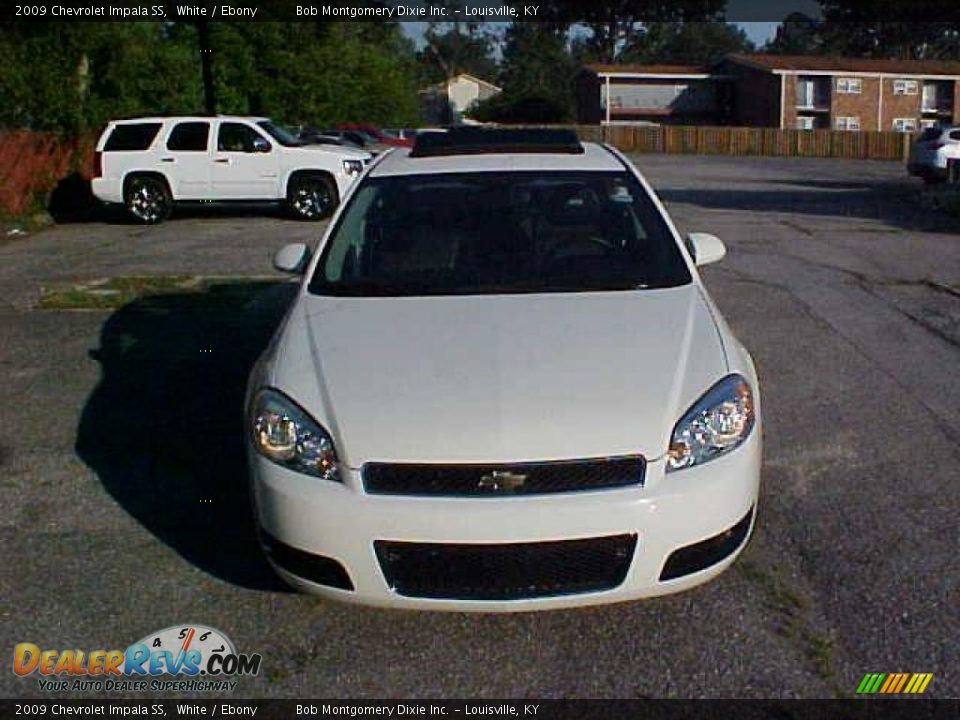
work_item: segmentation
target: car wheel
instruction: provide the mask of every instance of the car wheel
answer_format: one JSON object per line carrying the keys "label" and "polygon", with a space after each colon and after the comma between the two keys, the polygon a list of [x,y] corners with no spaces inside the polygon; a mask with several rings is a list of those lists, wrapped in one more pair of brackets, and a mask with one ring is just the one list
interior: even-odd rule
{"label": "car wheel", "polygon": [[321,176],[307,176],[293,179],[290,184],[287,201],[288,209],[295,218],[307,221],[316,221],[327,217],[332,214],[338,203],[336,188],[328,178]]}
{"label": "car wheel", "polygon": [[172,198],[165,182],[153,177],[135,177],[128,182],[125,194],[125,207],[130,216],[136,221],[143,224],[154,224],[159,223],[169,217],[172,207]]}

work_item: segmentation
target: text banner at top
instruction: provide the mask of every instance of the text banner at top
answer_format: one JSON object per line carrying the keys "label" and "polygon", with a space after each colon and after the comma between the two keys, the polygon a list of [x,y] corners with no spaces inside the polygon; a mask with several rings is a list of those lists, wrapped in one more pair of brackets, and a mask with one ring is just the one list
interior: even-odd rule
{"label": "text banner at top", "polygon": [[[589,22],[591,5],[580,0],[419,0],[236,0],[232,2],[215,2],[208,0],[169,2],[158,0],[63,0],[56,2],[40,0],[2,3],[0,19],[25,22],[76,21],[108,22],[116,21],[348,21],[477,22]],[[716,21],[739,22],[780,22],[793,12],[801,12],[812,18],[820,18],[820,7],[816,0],[729,0],[712,18]],[[637,0],[618,21],[645,22],[683,19],[683,6],[696,4],[678,0],[673,4]],[[871,11],[876,21],[918,22],[931,20],[928,3],[940,0],[918,0],[908,4],[884,4]],[[941,3],[936,20],[947,20]],[[951,10],[960,20],[960,2]],[[883,13],[895,12],[888,8],[896,8],[896,17],[883,17]]]}

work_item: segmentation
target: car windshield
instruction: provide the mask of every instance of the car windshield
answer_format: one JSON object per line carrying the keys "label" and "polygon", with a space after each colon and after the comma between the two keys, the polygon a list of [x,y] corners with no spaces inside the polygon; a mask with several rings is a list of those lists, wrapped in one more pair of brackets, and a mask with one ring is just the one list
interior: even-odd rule
{"label": "car windshield", "polygon": [[395,296],[608,291],[671,287],[690,283],[691,277],[670,230],[645,189],[627,172],[486,172],[367,178],[355,192],[326,243],[308,289],[314,294],[345,296]]}
{"label": "car windshield", "polygon": [[275,140],[283,146],[292,147],[300,146],[306,144],[294,134],[283,126],[268,120],[257,121],[257,125],[263,129]]}

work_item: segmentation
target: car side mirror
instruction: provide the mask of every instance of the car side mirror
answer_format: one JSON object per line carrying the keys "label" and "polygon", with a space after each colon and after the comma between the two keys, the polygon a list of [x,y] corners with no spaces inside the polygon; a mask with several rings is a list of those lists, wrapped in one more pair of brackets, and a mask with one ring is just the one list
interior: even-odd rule
{"label": "car side mirror", "polygon": [[257,137],[252,140],[251,147],[251,152],[260,153],[265,153],[270,152],[271,148],[270,143],[261,137]]}
{"label": "car side mirror", "polygon": [[717,236],[706,233],[694,232],[687,235],[687,244],[695,263],[698,267],[710,264],[721,260],[726,254],[726,248],[724,243]]}
{"label": "car side mirror", "polygon": [[273,259],[273,264],[276,269],[286,273],[297,274],[303,274],[312,254],[306,244],[302,243],[293,243],[285,246],[276,253]]}

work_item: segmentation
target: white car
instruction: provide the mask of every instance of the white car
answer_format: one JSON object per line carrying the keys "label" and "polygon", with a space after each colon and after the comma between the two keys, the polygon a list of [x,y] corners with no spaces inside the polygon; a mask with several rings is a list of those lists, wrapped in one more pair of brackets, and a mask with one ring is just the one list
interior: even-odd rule
{"label": "white car", "polygon": [[294,587],[338,599],[385,606],[447,610],[516,611],[604,603],[676,592],[707,581],[727,568],[745,545],[754,525],[761,466],[760,397],[754,365],[708,296],[695,267],[721,259],[726,250],[716,236],[694,233],[682,241],[660,201],[634,166],[618,151],[557,131],[461,129],[419,136],[414,149],[393,149],[375,161],[353,188],[313,254],[303,245],[288,245],[274,257],[277,268],[305,274],[298,296],[248,381],[246,422],[253,497],[262,546],[275,570]]}
{"label": "white car", "polygon": [[305,144],[279,125],[263,117],[201,116],[142,118],[111,121],[97,141],[92,192],[103,202],[123,204],[133,219],[150,224],[164,221],[176,202],[283,201],[296,218],[315,221],[330,215],[372,156],[367,152],[343,147]]}
{"label": "white car", "polygon": [[912,145],[908,162],[908,172],[912,175],[921,177],[926,183],[931,184],[949,179],[951,169],[954,168],[955,180],[960,183],[960,126],[936,126],[924,130]]}

